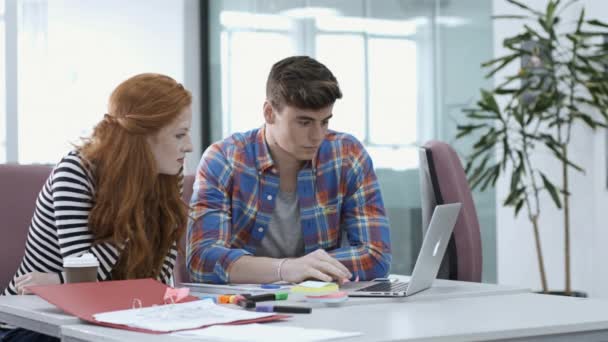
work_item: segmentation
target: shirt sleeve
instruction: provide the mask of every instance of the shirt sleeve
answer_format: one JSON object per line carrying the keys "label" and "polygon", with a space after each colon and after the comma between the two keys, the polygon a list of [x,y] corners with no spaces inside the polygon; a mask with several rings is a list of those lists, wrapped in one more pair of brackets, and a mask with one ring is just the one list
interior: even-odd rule
{"label": "shirt sleeve", "polygon": [[357,277],[361,280],[369,280],[380,277],[384,277],[389,273],[391,260],[390,229],[377,179],[371,159],[360,143],[353,146],[351,153],[351,164],[346,176],[347,190],[341,213],[341,225],[345,230],[349,246],[336,249],[328,253],[341,262],[353,273],[353,277]]}
{"label": "shirt sleeve", "polygon": [[192,280],[199,282],[216,283],[225,283],[229,282],[228,270],[235,261],[242,256],[250,253],[242,249],[231,248],[230,243],[232,234],[230,189],[232,182],[232,168],[228,160],[218,145],[211,145],[204,154],[198,167],[194,185],[193,195],[190,204],[191,212],[188,225],[187,240],[187,267]]}
{"label": "shirt sleeve", "polygon": [[67,156],[57,166],[53,172],[53,178],[51,186],[53,205],[58,241],[62,258],[73,256],[78,256],[86,252],[92,253],[98,260],[100,264],[97,277],[100,281],[110,278],[111,271],[118,258],[120,250],[108,243],[93,244],[93,236],[88,227],[88,219],[93,203],[93,194],[92,185],[86,176],[86,172],[76,156]]}
{"label": "shirt sleeve", "polygon": [[161,269],[161,271],[156,279],[169,286],[174,286],[173,281],[173,277],[175,264],[178,251],[177,250],[177,243],[174,242],[163,262]]}

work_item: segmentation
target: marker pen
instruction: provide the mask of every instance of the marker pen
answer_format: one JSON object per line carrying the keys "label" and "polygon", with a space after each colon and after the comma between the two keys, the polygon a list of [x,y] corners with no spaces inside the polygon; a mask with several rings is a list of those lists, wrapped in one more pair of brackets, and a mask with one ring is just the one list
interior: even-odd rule
{"label": "marker pen", "polygon": [[256,303],[250,300],[244,299],[237,301],[237,305],[238,305],[246,309],[252,309],[256,307]]}
{"label": "marker pen", "polygon": [[268,294],[263,294],[255,295],[248,297],[246,297],[247,299],[255,302],[270,301],[275,301],[276,299],[276,297],[274,293],[266,293]]}
{"label": "marker pen", "polygon": [[312,312],[312,308],[308,307],[286,306],[258,305],[260,306],[256,306],[256,312],[266,312],[289,313],[301,313],[308,314]]}

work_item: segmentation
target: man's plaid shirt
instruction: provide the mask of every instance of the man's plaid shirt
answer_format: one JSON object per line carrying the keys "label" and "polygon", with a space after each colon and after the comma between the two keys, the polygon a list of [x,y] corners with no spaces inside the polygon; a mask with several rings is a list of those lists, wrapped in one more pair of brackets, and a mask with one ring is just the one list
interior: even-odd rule
{"label": "man's plaid shirt", "polygon": [[[254,255],[269,225],[279,189],[279,176],[266,144],[264,127],[244,133],[237,133],[211,146],[205,151],[198,167],[191,202],[191,218],[188,225],[187,262],[192,281],[214,283],[229,282],[228,270],[232,263],[244,255]],[[391,259],[389,225],[379,187],[370,157],[360,142],[351,135],[329,131],[314,160],[306,163],[297,175],[297,190],[301,219],[301,227],[306,253],[322,248],[346,266],[359,280],[367,280],[388,275]]]}

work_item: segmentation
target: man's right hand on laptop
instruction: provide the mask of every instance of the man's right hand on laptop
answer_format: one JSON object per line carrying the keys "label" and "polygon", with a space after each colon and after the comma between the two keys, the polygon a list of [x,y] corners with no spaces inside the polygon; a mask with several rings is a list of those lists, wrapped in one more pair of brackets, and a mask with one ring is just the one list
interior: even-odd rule
{"label": "man's right hand on laptop", "polygon": [[327,282],[336,281],[341,284],[347,282],[352,276],[351,272],[341,263],[330,255],[323,249],[319,249],[315,251],[299,258],[289,259],[284,262],[281,269],[282,280],[293,283],[299,283],[308,279],[316,279]]}

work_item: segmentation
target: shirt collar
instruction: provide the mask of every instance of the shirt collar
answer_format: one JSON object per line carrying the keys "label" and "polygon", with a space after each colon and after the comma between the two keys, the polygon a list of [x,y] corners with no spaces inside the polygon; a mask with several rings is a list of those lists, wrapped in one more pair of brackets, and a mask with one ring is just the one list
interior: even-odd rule
{"label": "shirt collar", "polygon": [[[258,171],[263,172],[270,168],[275,166],[274,160],[273,160],[268,147],[266,143],[265,134],[265,124],[257,132],[255,140],[256,148],[257,167]],[[302,169],[310,168],[314,169],[313,165],[316,165],[316,160],[318,157],[318,152],[312,161],[306,161]]]}
{"label": "shirt collar", "polygon": [[268,169],[275,165],[265,140],[265,126],[262,126],[257,132],[255,141],[256,147],[256,153],[257,167],[259,171],[263,172]]}

